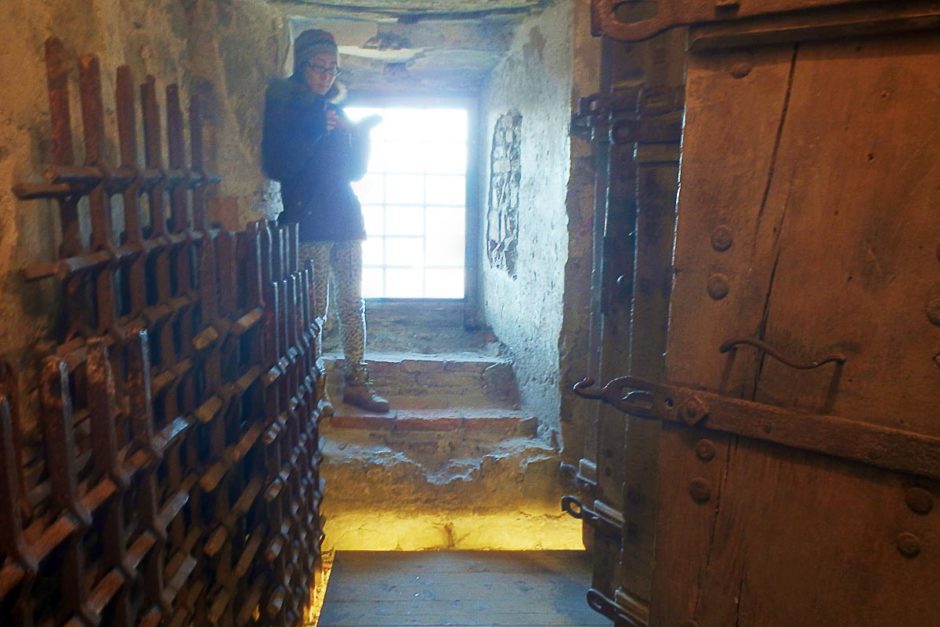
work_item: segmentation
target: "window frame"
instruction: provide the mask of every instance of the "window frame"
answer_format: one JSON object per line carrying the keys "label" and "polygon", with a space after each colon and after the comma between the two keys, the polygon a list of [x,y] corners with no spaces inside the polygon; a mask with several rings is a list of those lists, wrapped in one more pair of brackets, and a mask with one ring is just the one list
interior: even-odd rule
{"label": "window frame", "polygon": [[[436,96],[391,94],[373,91],[353,91],[340,104],[343,108],[352,107],[458,107],[466,110],[468,123],[467,134],[466,205],[465,219],[464,294],[465,325],[469,327],[478,327],[480,317],[479,274],[481,233],[480,180],[480,106],[478,98],[458,95],[442,95]],[[414,303],[418,305],[425,301],[433,301],[433,298],[370,298],[366,301]]]}

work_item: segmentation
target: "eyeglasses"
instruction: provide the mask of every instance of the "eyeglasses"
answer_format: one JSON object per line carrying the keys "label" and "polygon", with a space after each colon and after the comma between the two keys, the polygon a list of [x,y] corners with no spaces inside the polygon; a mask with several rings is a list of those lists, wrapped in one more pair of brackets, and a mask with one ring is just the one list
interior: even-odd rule
{"label": "eyeglasses", "polygon": [[315,64],[305,64],[305,70],[310,71],[322,75],[329,75],[334,77],[339,75],[340,71],[337,67],[328,67]]}

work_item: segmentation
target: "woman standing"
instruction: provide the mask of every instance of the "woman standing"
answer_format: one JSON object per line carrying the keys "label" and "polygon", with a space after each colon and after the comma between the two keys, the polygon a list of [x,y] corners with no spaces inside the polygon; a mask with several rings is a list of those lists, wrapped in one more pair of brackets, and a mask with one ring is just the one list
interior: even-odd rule
{"label": "woman standing", "polygon": [[[337,92],[334,84],[338,71],[337,45],[331,33],[314,28],[300,34],[294,42],[294,71],[290,77],[273,81],[266,91],[262,149],[262,163],[267,177],[280,181],[284,209],[279,218],[279,223],[298,222],[301,260],[312,259],[314,268],[313,302],[315,315],[325,320],[328,306],[330,275],[332,271],[341,328],[345,361],[344,401],[372,411],[385,412],[389,410],[389,402],[374,392],[364,362],[365,330],[364,302],[361,296],[362,244],[365,234],[360,204],[349,184],[364,175],[367,166],[370,123],[353,125],[333,100]],[[322,412],[330,416],[333,408],[326,399]]]}

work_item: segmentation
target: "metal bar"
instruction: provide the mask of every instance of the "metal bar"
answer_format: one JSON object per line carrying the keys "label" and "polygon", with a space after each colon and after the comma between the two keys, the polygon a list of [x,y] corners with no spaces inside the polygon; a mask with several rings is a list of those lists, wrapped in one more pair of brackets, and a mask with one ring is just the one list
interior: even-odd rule
{"label": "metal bar", "polygon": [[198,97],[192,97],[190,107],[190,133],[191,157],[193,180],[192,204],[194,228],[200,231],[208,231],[208,225],[206,211],[206,190],[203,178],[205,174],[203,135],[203,124],[201,102]]}
{"label": "metal bar", "polygon": [[726,341],[719,348],[720,353],[729,353],[729,357],[733,358],[738,346],[744,345],[751,346],[794,369],[807,370],[818,368],[828,363],[835,363],[837,368],[843,366],[846,360],[845,356],[841,354],[835,354],[824,356],[806,363],[798,363],[792,359],[785,356],[767,343],[756,338],[739,338]]}
{"label": "metal bar", "polygon": [[[575,392],[581,396],[607,402],[626,414],[641,418],[661,420],[729,433],[828,455],[886,469],[940,480],[940,438],[892,428],[858,420],[830,415],[808,413],[676,386],[657,384],[635,377],[619,377],[610,381],[602,388],[593,388],[591,380],[584,380],[575,386]],[[890,418],[878,422],[891,424]]]}
{"label": "metal bar", "polygon": [[[184,122],[176,86],[167,88],[168,170],[163,169],[160,115],[152,76],[141,87],[145,168],[138,161],[136,106],[130,69],[119,67],[115,86],[119,163],[110,163],[106,151],[100,68],[96,57],[83,57],[79,67],[86,159],[82,166],[72,162],[65,55],[59,42],[47,44],[51,109],[62,140],[41,184],[16,184],[16,191],[33,197],[61,196],[67,231],[69,209],[78,223],[78,198],[88,195],[92,238],[88,247],[65,231],[59,258],[32,265],[23,273],[27,279],[55,278],[65,283],[68,311],[61,344],[47,347],[39,384],[44,459],[18,459],[17,430],[7,404],[8,382],[0,381],[0,549],[7,558],[0,567],[1,621],[12,615],[16,624],[118,625],[201,624],[297,624],[307,601],[322,538],[319,515],[320,490],[316,411],[319,344],[309,301],[310,268],[297,268],[297,230],[270,231],[261,223],[237,234],[209,228],[205,214],[206,186],[219,180],[206,172],[200,103],[194,100],[189,111],[190,171],[185,170]],[[113,232],[109,195],[123,195],[123,234]],[[19,504],[21,493],[38,503],[35,518]],[[149,219],[139,199],[146,194]],[[151,355],[148,336],[154,336],[155,350]]]}
{"label": "metal bar", "polygon": [[[107,588],[99,592],[101,602],[96,604],[95,613],[100,616],[105,605],[112,603],[112,619],[117,627],[129,627],[133,622],[131,615],[130,592],[126,583],[134,579],[134,573],[125,566],[127,542],[125,526],[123,494],[128,487],[129,479],[123,472],[118,454],[119,444],[117,439],[115,407],[115,387],[107,347],[99,338],[89,339],[86,372],[90,414],[94,471],[92,477],[95,483],[108,476],[117,487],[119,492],[106,503],[103,517],[104,564],[110,573],[102,581]],[[119,578],[109,577],[111,572],[118,573]]]}
{"label": "metal bar", "polygon": [[[167,127],[169,168],[181,170],[185,168],[183,125],[183,116],[180,103],[179,88],[175,83],[166,87]],[[185,232],[191,227],[185,184],[173,185],[170,191],[172,232],[177,233]]]}
{"label": "metal bar", "polygon": [[[137,127],[133,80],[129,66],[122,66],[117,69],[116,98],[121,162],[121,166],[134,174],[132,181],[123,191],[122,195],[124,215],[124,229],[127,247],[143,252],[143,222],[139,203],[140,183],[136,176],[138,172],[138,156]],[[137,317],[146,308],[146,282],[145,271],[146,259],[144,255],[140,254],[131,258],[130,265],[125,269],[128,274],[129,292],[128,315]]]}
{"label": "metal bar", "polygon": [[11,569],[8,574],[0,574],[0,600],[4,599],[12,588],[23,580],[34,577],[39,566],[24,537],[19,498],[21,478],[18,450],[8,398],[5,393],[0,393],[0,470],[3,474],[0,478],[0,553],[9,556]]}
{"label": "metal bar", "polygon": [[164,574],[165,569],[164,554],[166,543],[166,525],[161,522],[158,504],[159,494],[156,473],[157,464],[162,457],[165,447],[155,437],[150,388],[150,361],[148,337],[144,329],[135,327],[129,335],[127,365],[127,387],[129,391],[129,406],[134,444],[148,455],[150,461],[143,469],[139,484],[137,499],[139,517],[146,531],[154,537],[155,545],[145,558],[144,567],[144,585],[148,606],[156,609],[163,618],[168,618],[172,610],[166,596]]}
{"label": "metal bar", "polygon": [[64,361],[56,357],[49,357],[44,361],[41,373],[40,404],[42,409],[41,418],[46,456],[46,466],[51,480],[53,501],[59,510],[68,514],[64,519],[71,524],[66,537],[66,544],[63,550],[62,581],[62,609],[72,615],[79,615],[94,624],[94,618],[87,606],[88,589],[85,579],[85,558],[82,550],[80,533],[92,524],[91,515],[79,497],[76,466],[74,456],[75,446],[72,422],[68,372]]}

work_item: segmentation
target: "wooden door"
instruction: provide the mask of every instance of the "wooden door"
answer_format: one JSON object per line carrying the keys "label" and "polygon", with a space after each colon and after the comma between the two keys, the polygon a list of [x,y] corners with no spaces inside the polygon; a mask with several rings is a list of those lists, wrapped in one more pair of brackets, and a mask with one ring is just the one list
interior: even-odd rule
{"label": "wooden door", "polygon": [[[594,287],[591,372],[602,381],[629,371],[656,381],[662,380],[671,276],[670,265],[674,229],[682,114],[685,30],[675,29],[638,44],[626,44],[608,39],[603,43],[602,92],[583,100],[573,128],[594,143],[597,159]],[[620,604],[646,608],[649,600],[655,527],[656,456],[659,425],[627,417],[610,406],[599,405],[593,420],[594,432],[577,474],[582,488],[577,514],[593,524],[585,532],[594,557],[590,603],[605,613]]]}
{"label": "wooden door", "polygon": [[709,9],[699,2],[659,2],[654,16],[632,23],[620,21],[607,1],[594,2],[601,25],[616,36],[641,38],[660,28],[690,24],[680,182],[664,386],[633,378],[612,383],[607,390],[581,390],[659,425],[656,453],[655,540],[649,615],[618,614],[617,624],[708,626],[930,626],[940,624],[940,353],[940,40],[936,5],[921,3],[830,6],[794,13],[800,3],[755,7],[730,2]]}

